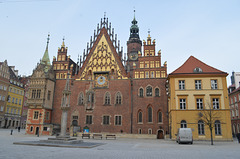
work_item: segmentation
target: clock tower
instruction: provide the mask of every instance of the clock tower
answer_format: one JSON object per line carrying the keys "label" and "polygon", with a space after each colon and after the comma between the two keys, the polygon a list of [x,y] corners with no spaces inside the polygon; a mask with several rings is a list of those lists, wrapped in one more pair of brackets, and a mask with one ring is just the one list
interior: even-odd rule
{"label": "clock tower", "polygon": [[130,36],[128,41],[127,42],[127,54],[128,58],[127,63],[127,71],[130,72],[128,71],[132,72],[133,68],[133,64],[134,66],[138,61],[138,54],[141,53],[142,41],[140,40],[139,33],[139,28],[137,24],[137,21],[135,17],[135,9],[134,12],[134,19],[132,20],[132,24],[130,28]]}

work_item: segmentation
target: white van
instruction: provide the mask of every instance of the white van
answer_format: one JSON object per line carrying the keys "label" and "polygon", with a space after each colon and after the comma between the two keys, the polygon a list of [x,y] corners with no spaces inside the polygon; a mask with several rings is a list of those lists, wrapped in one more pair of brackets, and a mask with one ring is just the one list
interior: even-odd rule
{"label": "white van", "polygon": [[193,139],[192,132],[191,128],[179,128],[178,131],[179,132],[175,135],[177,136],[176,138],[176,142],[180,144],[181,143],[188,143],[192,144],[193,143]]}

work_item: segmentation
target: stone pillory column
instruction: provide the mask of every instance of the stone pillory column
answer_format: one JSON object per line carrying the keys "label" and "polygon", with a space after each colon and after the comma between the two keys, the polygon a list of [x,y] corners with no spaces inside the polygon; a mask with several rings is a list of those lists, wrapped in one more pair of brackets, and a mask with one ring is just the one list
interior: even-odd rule
{"label": "stone pillory column", "polygon": [[68,111],[70,108],[70,96],[71,94],[69,82],[69,77],[70,73],[68,71],[66,84],[65,87],[64,91],[63,89],[63,94],[61,108],[62,112],[61,121],[61,130],[60,137],[67,137],[66,133],[67,125],[67,119]]}

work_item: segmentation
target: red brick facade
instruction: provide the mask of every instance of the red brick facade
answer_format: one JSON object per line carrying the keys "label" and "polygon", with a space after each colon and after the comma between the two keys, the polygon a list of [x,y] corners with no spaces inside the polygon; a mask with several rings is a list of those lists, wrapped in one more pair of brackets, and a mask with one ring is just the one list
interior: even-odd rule
{"label": "red brick facade", "polygon": [[[152,41],[149,34],[148,43],[144,42],[144,46],[142,50],[142,42],[139,37],[138,32],[138,28],[135,18],[132,23],[131,31],[131,35],[127,44],[128,50],[127,55],[128,59],[124,62],[120,48],[119,43],[114,35],[112,30],[105,18],[104,18],[89,44],[80,61],[76,63],[71,60],[70,56],[67,55],[67,48],[63,42],[62,46],[58,50],[57,58],[53,58],[53,69],[56,77],[53,99],[52,111],[51,121],[44,120],[43,124],[51,123],[53,127],[60,127],[62,111],[61,109],[63,93],[66,83],[67,73],[70,72],[70,108],[68,112],[67,128],[71,129],[73,126],[80,127],[81,132],[86,125],[91,133],[98,133],[102,132],[111,133],[140,134],[155,134],[159,138],[163,138],[168,132],[167,99],[165,86],[167,73],[167,67],[166,63],[161,67],[161,51],[155,56],[155,40]],[[35,109],[29,112],[28,116],[34,116]],[[30,121],[29,127],[34,126],[34,121]],[[29,133],[31,133],[30,128],[27,128]],[[41,131],[43,135],[46,132]]]}
{"label": "red brick facade", "polygon": [[[163,135],[168,134],[167,99],[165,85],[167,73],[165,64],[161,67],[161,53],[155,56],[155,39],[152,43],[151,37],[148,37],[149,44],[144,43],[143,53],[141,53],[141,43],[139,43],[140,39],[131,41],[131,37],[128,43],[128,57],[130,57],[130,53],[136,51],[139,58],[135,59],[128,58],[127,65],[123,66],[121,60],[120,55],[115,47],[108,32],[108,28],[105,26],[100,30],[95,42],[86,57],[80,69],[78,74],[74,73],[73,69],[61,66],[69,66],[71,59],[61,60],[63,59],[58,57],[63,55],[68,58],[67,52],[61,53],[66,49],[64,44],[59,50],[57,57],[59,58],[53,60],[53,67],[56,74],[56,80],[53,107],[52,122],[54,124],[61,124],[61,104],[62,94],[66,81],[66,77],[60,75],[68,72],[68,68],[72,74],[70,91],[71,89],[70,109],[68,113],[68,128],[74,125],[80,126],[81,132],[86,125],[89,128],[90,132],[100,133],[100,132],[136,134],[154,134],[163,133]],[[101,88],[96,88],[93,76],[96,72],[87,70],[87,74],[83,80],[82,75],[84,73],[85,67],[88,67],[89,63],[93,63],[94,59],[92,56],[95,49],[101,46],[100,40],[103,35],[106,36],[107,44],[111,50],[111,52],[115,58],[123,76],[122,78],[116,78],[116,74],[107,71],[108,83],[107,87]],[[88,108],[87,99],[89,89],[93,91],[94,97],[91,108]],[[147,87],[151,86],[151,95],[147,96]],[[118,93],[121,97],[121,104],[117,104]],[[139,89],[143,88],[143,96],[139,96]],[[138,120],[140,110],[142,114],[142,122]],[[83,103],[79,102],[81,94],[83,95]],[[109,100],[106,105],[106,95],[109,95]],[[153,54],[145,55],[148,51]],[[127,69],[128,65],[131,65],[131,69]],[[157,95],[155,95],[155,90],[158,89]],[[144,71],[144,76],[139,75]],[[73,68],[77,68],[75,64],[73,64]],[[161,119],[159,119],[159,113],[161,113]],[[101,72],[97,71],[99,73],[106,73],[105,71]],[[138,77],[134,74],[138,72]],[[151,109],[151,114],[147,111]],[[139,65],[143,62],[143,66]],[[149,64],[145,66],[145,62]],[[147,71],[149,75],[145,75]],[[108,120],[104,121],[106,117]]]}

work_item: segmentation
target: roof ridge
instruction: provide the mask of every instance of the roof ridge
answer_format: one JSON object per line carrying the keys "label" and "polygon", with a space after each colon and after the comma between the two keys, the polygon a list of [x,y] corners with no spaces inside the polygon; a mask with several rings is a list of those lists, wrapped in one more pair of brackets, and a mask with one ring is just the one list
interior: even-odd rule
{"label": "roof ridge", "polygon": [[[190,73],[195,73],[193,74],[200,73],[223,73],[227,74],[227,73],[213,67],[200,60],[195,57],[191,55],[183,64],[171,73],[169,74],[173,74]],[[196,68],[200,68],[202,70],[199,72],[194,72],[195,67]]]}

